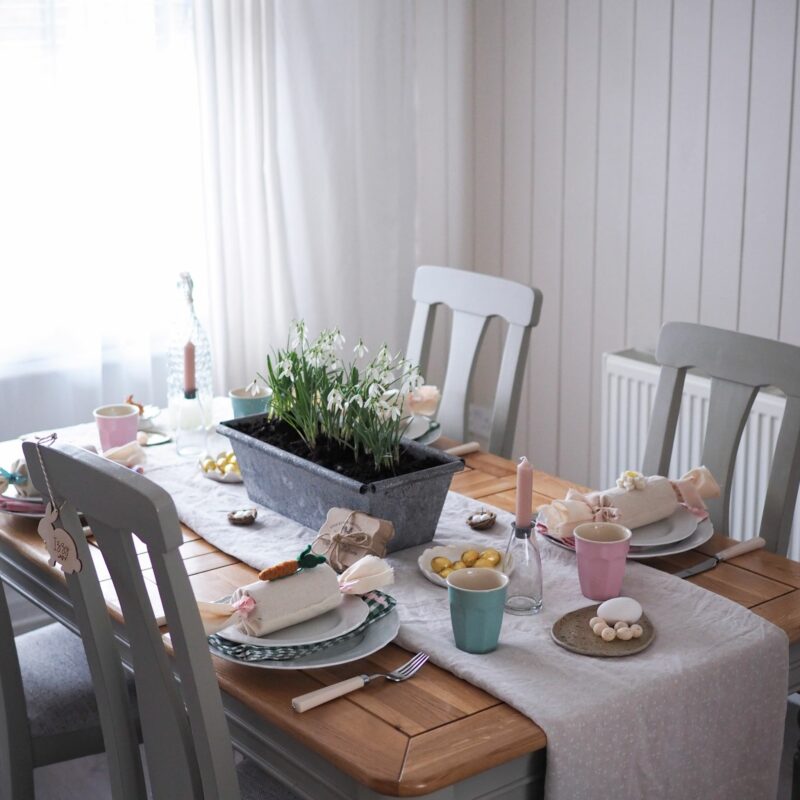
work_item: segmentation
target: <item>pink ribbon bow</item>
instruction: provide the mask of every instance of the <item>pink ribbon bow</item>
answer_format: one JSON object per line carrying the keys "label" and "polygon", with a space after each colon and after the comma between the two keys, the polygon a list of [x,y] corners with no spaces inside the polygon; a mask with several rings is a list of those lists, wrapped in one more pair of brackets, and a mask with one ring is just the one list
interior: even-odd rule
{"label": "pink ribbon bow", "polygon": [[249,595],[244,595],[231,605],[244,618],[248,617],[255,607],[257,602]]}

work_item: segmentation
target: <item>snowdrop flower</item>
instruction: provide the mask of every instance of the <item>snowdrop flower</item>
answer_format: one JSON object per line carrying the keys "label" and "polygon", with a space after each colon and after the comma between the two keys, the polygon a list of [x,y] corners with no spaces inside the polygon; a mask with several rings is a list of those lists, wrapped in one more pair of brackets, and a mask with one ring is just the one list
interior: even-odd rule
{"label": "snowdrop flower", "polygon": [[342,410],[343,404],[343,396],[339,390],[334,388],[329,392],[327,399],[327,406],[328,410]]}
{"label": "snowdrop flower", "polygon": [[368,390],[368,397],[372,399],[382,397],[384,393],[384,387],[380,383],[376,382],[371,384]]}
{"label": "snowdrop flower", "polygon": [[333,332],[333,345],[336,349],[341,350],[346,342],[345,338],[337,327]]}
{"label": "snowdrop flower", "polygon": [[291,345],[293,349],[297,349],[298,346],[304,346],[307,342],[307,335],[305,322],[302,320],[293,322],[293,335]]}
{"label": "snowdrop flower", "polygon": [[363,340],[359,339],[358,344],[354,348],[354,352],[357,357],[362,358],[369,352],[367,347],[364,345]]}
{"label": "snowdrop flower", "polygon": [[286,358],[279,362],[279,376],[282,378],[288,378],[293,381],[294,379],[291,360]]}

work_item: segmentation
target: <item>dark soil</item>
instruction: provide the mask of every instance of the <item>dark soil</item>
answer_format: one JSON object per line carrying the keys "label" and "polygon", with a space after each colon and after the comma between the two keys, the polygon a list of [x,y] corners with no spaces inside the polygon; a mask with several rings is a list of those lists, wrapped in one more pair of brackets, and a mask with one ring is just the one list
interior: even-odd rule
{"label": "dark soil", "polygon": [[358,461],[354,460],[352,451],[325,437],[320,437],[315,448],[311,450],[292,428],[283,421],[264,418],[257,421],[231,423],[231,426],[264,442],[363,483],[368,483],[429,468],[442,463],[441,459],[431,456],[417,456],[401,445],[400,461],[395,470],[385,467],[376,472],[371,456],[362,453]]}

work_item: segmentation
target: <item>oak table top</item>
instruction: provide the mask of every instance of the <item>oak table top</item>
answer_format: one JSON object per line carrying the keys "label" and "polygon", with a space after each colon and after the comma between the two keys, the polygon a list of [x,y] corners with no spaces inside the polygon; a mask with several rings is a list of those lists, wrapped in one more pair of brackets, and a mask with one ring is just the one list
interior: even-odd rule
{"label": "oak table top", "polygon": [[[412,681],[396,684],[381,682],[303,714],[294,713],[289,702],[295,696],[356,674],[390,670],[407,660],[410,654],[393,644],[364,660],[332,668],[303,671],[273,671],[256,669],[212,657],[222,690],[366,786],[387,795],[412,796],[431,792],[546,746],[545,733],[532,721],[489,694],[429,663]],[[762,551],[742,556],[688,580],[747,607],[785,630],[792,643],[800,642],[800,564]],[[183,559],[199,599],[215,599],[255,579],[256,572],[184,528]],[[509,511],[514,511],[516,478],[514,462],[480,451],[465,457],[465,470],[453,477],[451,490]],[[0,553],[12,552],[52,580],[63,582],[61,570],[50,567],[34,521],[0,514]],[[695,551],[647,562],[672,573],[724,548],[733,541],[716,533],[708,543]],[[572,483],[539,471],[534,473],[533,508],[565,495]],[[113,600],[114,592],[98,548],[92,548],[106,597]],[[147,581],[156,588],[143,545],[139,558]]]}

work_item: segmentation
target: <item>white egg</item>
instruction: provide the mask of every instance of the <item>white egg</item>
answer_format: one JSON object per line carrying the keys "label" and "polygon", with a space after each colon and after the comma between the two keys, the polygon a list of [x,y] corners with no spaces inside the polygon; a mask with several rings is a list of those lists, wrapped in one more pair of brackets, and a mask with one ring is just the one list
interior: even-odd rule
{"label": "white egg", "polygon": [[635,599],[628,597],[618,597],[607,600],[600,605],[597,610],[597,615],[605,619],[608,623],[612,625],[616,622],[621,621],[629,624],[638,621],[642,614],[642,607]]}
{"label": "white egg", "polygon": [[616,632],[613,628],[607,627],[601,632],[601,638],[605,641],[609,642],[614,640],[617,636]]}

